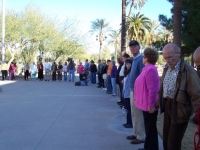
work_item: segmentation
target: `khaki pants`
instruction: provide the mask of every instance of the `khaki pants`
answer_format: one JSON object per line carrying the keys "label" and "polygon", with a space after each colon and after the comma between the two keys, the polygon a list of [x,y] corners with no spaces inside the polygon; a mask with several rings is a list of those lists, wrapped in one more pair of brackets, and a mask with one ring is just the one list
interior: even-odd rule
{"label": "khaki pants", "polygon": [[135,135],[136,136],[138,140],[143,140],[144,142],[145,138],[145,133],[144,122],[142,110],[138,109],[140,108],[135,107],[134,102],[133,90],[132,92],[131,90],[130,95],[131,111],[132,120],[133,128],[133,135]]}

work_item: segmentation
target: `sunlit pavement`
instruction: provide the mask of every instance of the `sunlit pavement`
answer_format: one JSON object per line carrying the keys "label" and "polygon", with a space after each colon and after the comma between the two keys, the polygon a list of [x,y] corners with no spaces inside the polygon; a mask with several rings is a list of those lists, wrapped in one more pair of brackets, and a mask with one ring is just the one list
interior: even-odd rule
{"label": "sunlit pavement", "polygon": [[[113,98],[111,95],[105,94],[105,91],[97,88],[95,84],[89,84],[89,86],[74,86],[74,82],[55,81],[57,82],[49,81],[25,81],[21,78],[17,78],[17,81],[0,81],[0,86],[4,89],[0,94],[0,150],[132,150],[136,150],[143,147],[143,144],[134,145],[130,144],[130,141],[126,139],[126,136],[132,134],[132,129],[125,129],[122,125],[125,121],[125,115],[117,104],[117,98]],[[160,138],[159,139],[160,150],[162,150],[162,142]]]}

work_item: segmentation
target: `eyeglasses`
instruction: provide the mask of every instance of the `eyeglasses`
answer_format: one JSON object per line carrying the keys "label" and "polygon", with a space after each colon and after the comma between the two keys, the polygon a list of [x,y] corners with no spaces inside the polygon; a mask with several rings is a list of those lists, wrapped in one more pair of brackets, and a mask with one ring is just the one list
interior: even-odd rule
{"label": "eyeglasses", "polygon": [[195,68],[198,69],[196,70],[200,72],[200,64],[199,66],[195,66]]}
{"label": "eyeglasses", "polygon": [[167,57],[163,58],[164,63],[165,62],[168,61],[172,61],[172,60],[174,56],[169,56],[171,57]]}

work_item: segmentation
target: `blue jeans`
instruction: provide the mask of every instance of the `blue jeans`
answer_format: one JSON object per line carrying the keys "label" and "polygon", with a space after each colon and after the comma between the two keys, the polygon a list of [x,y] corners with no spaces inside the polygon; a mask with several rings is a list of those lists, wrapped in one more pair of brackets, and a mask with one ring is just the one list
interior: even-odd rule
{"label": "blue jeans", "polygon": [[69,70],[69,80],[73,82],[74,82],[75,75],[74,72],[75,72],[74,69],[73,70]]}
{"label": "blue jeans", "polygon": [[64,72],[64,81],[67,81],[67,72]]}
{"label": "blue jeans", "polygon": [[36,80],[36,74],[38,73],[35,73],[31,74],[31,76],[32,80]]}
{"label": "blue jeans", "polygon": [[113,88],[112,92],[113,90],[113,95],[117,95],[117,89],[116,82],[116,78],[111,78],[111,83]]}
{"label": "blue jeans", "polygon": [[125,103],[125,107],[127,111],[127,117],[126,115],[127,122],[126,123],[132,126],[132,121],[131,112],[130,99],[131,98],[124,98]]}
{"label": "blue jeans", "polygon": [[92,73],[91,71],[90,73],[90,82],[96,84],[96,72]]}
{"label": "blue jeans", "polygon": [[107,75],[106,82],[107,92],[108,92],[112,93],[112,88],[111,79],[110,75]]}
{"label": "blue jeans", "polygon": [[89,79],[85,79],[87,80],[82,80],[81,83],[82,86],[88,85],[87,84],[89,81]]}

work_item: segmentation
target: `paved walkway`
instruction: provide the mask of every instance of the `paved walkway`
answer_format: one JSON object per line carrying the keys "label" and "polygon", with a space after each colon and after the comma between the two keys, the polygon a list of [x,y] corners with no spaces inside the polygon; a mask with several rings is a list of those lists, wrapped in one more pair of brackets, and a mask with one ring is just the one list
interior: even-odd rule
{"label": "paved walkway", "polygon": [[[110,95],[105,94],[103,90],[96,88],[97,85],[91,84],[85,87],[79,86],[81,87],[74,86],[74,83],[70,82],[58,81],[54,82],[52,81],[48,82],[42,81],[23,81],[22,79],[19,81],[0,81],[0,84],[3,88],[3,92],[0,92],[0,150],[136,150],[143,147],[143,144],[135,145],[130,144],[130,141],[126,139],[126,136],[132,134],[132,129],[125,129],[122,125],[125,121],[125,114],[122,113],[120,107],[116,104],[117,100]],[[160,150],[163,150],[162,145],[162,141],[159,137],[159,142]]]}

